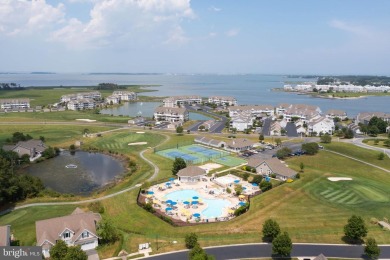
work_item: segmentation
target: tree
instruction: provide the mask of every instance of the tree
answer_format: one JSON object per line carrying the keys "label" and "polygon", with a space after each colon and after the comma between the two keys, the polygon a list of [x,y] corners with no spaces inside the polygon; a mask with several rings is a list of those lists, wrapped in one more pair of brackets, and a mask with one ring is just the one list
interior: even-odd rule
{"label": "tree", "polygon": [[380,132],[380,131],[376,125],[372,125],[374,126],[368,126],[368,134],[372,135],[373,136],[377,136]]}
{"label": "tree", "polygon": [[274,220],[272,219],[268,219],[264,222],[262,231],[263,237],[263,241],[267,241],[272,242],[280,233],[280,227],[278,223]]}
{"label": "tree", "polygon": [[279,146],[283,143],[282,142],[280,138],[276,138],[275,141],[277,146]]}
{"label": "tree", "polygon": [[291,149],[287,147],[282,147],[284,148],[279,149],[276,153],[277,158],[282,159],[286,158],[286,156],[287,158],[289,154],[293,152],[292,151]]}
{"label": "tree", "polygon": [[176,175],[180,170],[185,168],[187,167],[186,163],[183,158],[176,157],[173,163],[173,166],[172,171],[173,175]]}
{"label": "tree", "polygon": [[262,182],[263,178],[261,175],[257,175],[253,177],[252,183],[257,183],[258,185]]}
{"label": "tree", "polygon": [[66,260],[87,260],[88,258],[87,254],[81,248],[81,246],[77,245],[79,246],[72,246],[68,248],[68,251],[66,255],[63,259]]}
{"label": "tree", "polygon": [[300,164],[300,168],[301,172],[303,172],[305,167],[304,163],[302,161]]}
{"label": "tree", "polygon": [[378,129],[378,133],[384,133],[386,132],[386,128],[388,124],[381,118],[377,118],[379,117],[375,116],[371,118],[368,124],[369,128],[374,126]]}
{"label": "tree", "polygon": [[182,126],[178,126],[176,129],[176,133],[181,134],[182,134],[184,129],[183,128]]}
{"label": "tree", "polygon": [[292,242],[287,232],[284,232],[280,234],[272,241],[272,251],[275,255],[276,254],[283,256],[289,256],[291,252],[292,248]]}
{"label": "tree", "polygon": [[185,244],[188,249],[192,249],[193,248],[197,245],[198,245],[198,236],[194,233],[190,233],[185,236]]}
{"label": "tree", "polygon": [[326,132],[326,134],[320,137],[321,142],[324,143],[331,143],[332,137],[328,134]]}
{"label": "tree", "polygon": [[199,244],[196,244],[189,253],[189,259],[192,260],[214,260],[215,258],[213,256],[209,255],[201,248]]}
{"label": "tree", "polygon": [[318,144],[314,142],[309,142],[311,143],[306,143],[302,144],[302,148],[300,148],[306,152],[306,153],[310,155],[314,155],[317,154],[319,149]]}
{"label": "tree", "polygon": [[376,259],[379,257],[380,253],[380,249],[376,242],[377,241],[373,238],[368,238],[366,242],[366,245],[364,251],[365,253],[369,259]]}
{"label": "tree", "polygon": [[384,145],[388,147],[390,147],[390,139],[388,139],[384,141]]}
{"label": "tree", "polygon": [[40,136],[39,139],[43,142],[45,142],[45,137],[44,136]]}
{"label": "tree", "polygon": [[259,135],[259,140],[260,142],[264,141],[264,135],[262,134]]}
{"label": "tree", "polygon": [[348,219],[348,223],[344,226],[344,230],[345,236],[349,239],[353,241],[361,241],[362,237],[366,237],[368,231],[363,219],[359,216],[353,215],[352,217]]}
{"label": "tree", "polygon": [[272,184],[271,182],[263,181],[260,183],[260,188],[262,192],[268,191],[268,190],[272,189]]}
{"label": "tree", "polygon": [[111,243],[116,241],[119,237],[119,235],[116,229],[112,223],[109,219],[104,219],[100,221],[97,226],[97,234],[102,242],[107,243]]}
{"label": "tree", "polygon": [[67,254],[68,250],[68,248],[66,244],[63,240],[59,239],[55,245],[50,249],[50,258],[53,260],[63,260]]}
{"label": "tree", "polygon": [[234,189],[237,196],[238,196],[242,193],[243,189],[242,185],[238,184],[236,184]]}

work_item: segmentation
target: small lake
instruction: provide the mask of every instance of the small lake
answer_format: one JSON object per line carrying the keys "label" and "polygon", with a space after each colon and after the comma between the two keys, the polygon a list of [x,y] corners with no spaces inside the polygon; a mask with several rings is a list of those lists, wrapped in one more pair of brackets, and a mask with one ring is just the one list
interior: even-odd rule
{"label": "small lake", "polygon": [[[134,117],[136,116],[153,117],[154,112],[155,108],[162,105],[162,103],[160,102],[125,102],[121,106],[105,109],[103,109],[99,112],[102,114],[107,114],[117,116],[121,115],[125,116]],[[189,112],[189,119],[192,120],[206,120],[213,119],[209,117],[202,114]]]}
{"label": "small lake", "polygon": [[[60,155],[54,158],[46,160],[40,163],[34,164],[23,170],[27,173],[40,178],[46,187],[61,193],[72,193],[78,195],[88,195],[93,191],[115,180],[116,177],[120,177],[126,170],[118,160],[110,156],[98,153],[90,153],[82,151],[77,151],[73,156],[67,151],[63,151]],[[74,165],[78,168],[66,168],[67,165]]]}

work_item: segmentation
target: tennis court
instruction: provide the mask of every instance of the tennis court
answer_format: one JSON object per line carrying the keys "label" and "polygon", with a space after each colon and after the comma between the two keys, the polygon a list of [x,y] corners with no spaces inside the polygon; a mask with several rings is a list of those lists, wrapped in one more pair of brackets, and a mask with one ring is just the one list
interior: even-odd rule
{"label": "tennis court", "polygon": [[193,164],[199,164],[211,161],[221,164],[226,166],[233,167],[246,163],[246,161],[229,155],[229,153],[225,151],[208,148],[200,145],[193,144],[191,145],[187,145],[175,148],[167,149],[156,152],[159,155],[173,160],[176,158],[180,158],[185,159],[186,163]]}
{"label": "tennis court", "polygon": [[230,156],[227,156],[219,158],[215,158],[211,161],[230,167],[233,167],[246,163],[246,161],[242,159]]}

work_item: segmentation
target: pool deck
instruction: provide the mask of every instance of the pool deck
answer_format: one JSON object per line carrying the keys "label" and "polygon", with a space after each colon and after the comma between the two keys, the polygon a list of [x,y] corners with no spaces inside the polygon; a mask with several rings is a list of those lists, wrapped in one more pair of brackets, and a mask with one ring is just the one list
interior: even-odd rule
{"label": "pool deck", "polygon": [[[234,210],[238,208],[240,201],[246,202],[247,196],[245,198],[234,195],[234,184],[231,185],[232,194],[226,193],[226,188],[221,186],[214,182],[212,178],[208,177],[204,177],[202,181],[189,183],[176,180],[172,182],[172,185],[168,186],[164,183],[152,186],[147,191],[153,191],[154,194],[150,195],[145,194],[146,201],[153,204],[153,207],[163,212],[168,216],[172,218],[191,223],[202,222],[207,222],[226,221],[234,217]],[[166,195],[179,190],[193,190],[197,192],[200,198],[198,205],[187,205],[182,202],[187,201],[192,202],[192,198],[185,197],[178,201],[176,205],[173,206],[171,211],[166,211],[165,209],[172,206],[166,203],[167,198]],[[221,216],[206,218],[201,214],[208,206],[204,200],[225,200],[229,202],[229,206],[223,208]],[[244,190],[243,195],[249,195],[259,190],[258,187],[254,187],[240,178],[240,184],[244,187],[248,187]],[[201,218],[196,218],[192,215],[199,212]],[[237,176],[232,176],[236,179],[239,179]]]}

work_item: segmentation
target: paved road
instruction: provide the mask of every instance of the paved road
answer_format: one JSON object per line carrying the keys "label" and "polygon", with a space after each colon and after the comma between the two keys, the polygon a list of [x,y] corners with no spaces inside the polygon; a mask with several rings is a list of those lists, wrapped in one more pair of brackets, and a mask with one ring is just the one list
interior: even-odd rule
{"label": "paved road", "polygon": [[[322,253],[327,257],[352,258],[362,258],[364,249],[363,246],[357,245],[336,245],[314,244],[294,244],[291,254],[292,257],[311,257],[316,256]],[[271,244],[245,244],[243,245],[236,245],[216,247],[204,248],[208,254],[212,255],[218,260],[247,258],[272,257],[272,248]],[[188,259],[188,250],[176,252],[152,256],[143,258],[143,259],[162,260],[167,260],[176,259],[174,260]],[[390,246],[381,246],[381,258],[390,258]]]}
{"label": "paved road", "polygon": [[390,156],[390,149],[377,147],[371,146],[364,143],[363,142],[364,138],[353,138],[352,141],[353,145],[354,143],[355,145],[366,149],[375,150],[377,151],[386,153],[389,158]]}

